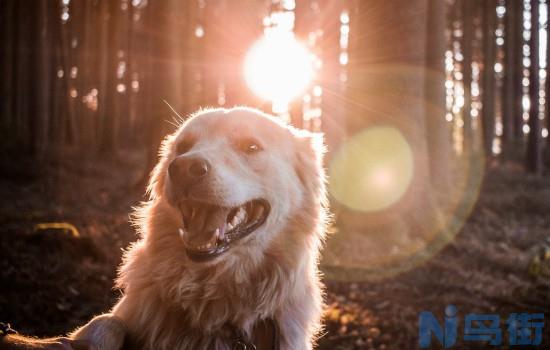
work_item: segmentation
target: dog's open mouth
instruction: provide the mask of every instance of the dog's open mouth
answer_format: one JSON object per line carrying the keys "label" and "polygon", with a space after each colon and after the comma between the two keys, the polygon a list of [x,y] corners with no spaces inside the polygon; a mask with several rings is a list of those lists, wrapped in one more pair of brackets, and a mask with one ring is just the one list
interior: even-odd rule
{"label": "dog's open mouth", "polygon": [[209,260],[225,252],[237,241],[247,236],[263,224],[268,216],[270,208],[269,203],[262,199],[256,199],[235,207],[224,207],[197,201],[186,201],[179,204],[179,208],[181,212],[184,226],[178,230],[185,245],[186,252],[190,259],[199,262]]}

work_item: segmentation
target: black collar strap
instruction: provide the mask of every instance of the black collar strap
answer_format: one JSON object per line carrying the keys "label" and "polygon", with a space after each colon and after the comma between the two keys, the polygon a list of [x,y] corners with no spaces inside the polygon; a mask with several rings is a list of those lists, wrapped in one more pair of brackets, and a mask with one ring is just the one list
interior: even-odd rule
{"label": "black collar strap", "polygon": [[231,346],[231,350],[279,350],[280,346],[280,333],[277,322],[271,318],[257,321],[253,328],[252,335],[252,339],[248,339],[245,333],[240,329],[232,325],[227,325],[227,328],[230,330],[231,336],[228,340]]}

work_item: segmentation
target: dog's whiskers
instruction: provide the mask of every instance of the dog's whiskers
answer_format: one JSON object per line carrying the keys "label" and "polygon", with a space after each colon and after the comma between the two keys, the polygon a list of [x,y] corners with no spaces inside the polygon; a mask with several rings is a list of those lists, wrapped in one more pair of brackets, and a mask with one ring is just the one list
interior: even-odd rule
{"label": "dog's whiskers", "polygon": [[164,120],[177,128],[178,128],[182,125],[185,119],[165,100],[163,98],[163,102],[170,108],[170,110],[176,115],[172,117],[173,123],[167,120]]}

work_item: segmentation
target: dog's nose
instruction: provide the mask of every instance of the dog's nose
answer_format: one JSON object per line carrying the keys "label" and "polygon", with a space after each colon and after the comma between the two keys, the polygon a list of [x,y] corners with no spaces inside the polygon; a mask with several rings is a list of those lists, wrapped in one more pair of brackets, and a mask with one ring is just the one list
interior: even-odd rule
{"label": "dog's nose", "polygon": [[169,175],[172,182],[177,185],[183,185],[190,184],[206,176],[210,169],[210,164],[205,159],[197,157],[190,157],[182,155],[173,160],[170,164],[168,170]]}

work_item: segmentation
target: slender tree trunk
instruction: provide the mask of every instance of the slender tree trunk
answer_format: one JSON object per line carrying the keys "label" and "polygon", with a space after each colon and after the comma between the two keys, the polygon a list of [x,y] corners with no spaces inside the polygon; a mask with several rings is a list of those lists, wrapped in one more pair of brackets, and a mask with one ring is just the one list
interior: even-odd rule
{"label": "slender tree trunk", "polygon": [[483,19],[483,76],[482,105],[483,107],[482,116],[484,147],[486,155],[492,155],[492,146],[495,133],[495,73],[494,69],[496,49],[495,37],[496,21],[496,0],[484,0]]}
{"label": "slender tree trunk", "polygon": [[52,16],[52,20],[50,21],[52,36],[52,68],[54,72],[53,78],[50,83],[51,89],[53,95],[50,115],[49,132],[49,136],[52,146],[55,146],[56,151],[60,149],[66,135],[64,122],[67,111],[65,97],[67,93],[64,87],[64,75],[69,74],[64,65],[62,44],[62,36],[61,9],[59,1],[50,1],[47,3],[51,6]]}
{"label": "slender tree trunk", "polygon": [[512,9],[515,12],[512,37],[511,38],[516,44],[517,52],[514,56],[511,69],[513,77],[514,92],[513,95],[513,115],[512,115],[514,126],[514,139],[516,143],[520,142],[523,138],[522,123],[523,125],[523,107],[522,103],[523,91],[523,54],[522,54],[524,42],[523,33],[523,0],[520,1],[508,0],[511,1]]}
{"label": "slender tree trunk", "polygon": [[[2,66],[0,67],[3,77],[1,80],[2,88],[1,94],[3,101],[0,106],[1,129],[5,132],[12,128],[14,116],[13,117],[14,85],[14,67],[15,57],[14,26],[15,8],[18,2],[14,0],[3,0],[1,9],[2,15],[2,21],[0,24],[2,39],[0,43],[2,50],[1,54],[2,58]],[[4,135],[12,141],[13,135],[13,131]]]}
{"label": "slender tree trunk", "polygon": [[[550,24],[549,26],[550,21],[547,20],[546,28],[547,30],[547,34],[546,57],[546,64],[545,71],[546,69],[545,88],[544,86],[545,92],[545,118],[547,133],[546,142],[545,149],[548,153],[550,149],[550,135],[547,134],[550,132],[550,35],[548,35],[550,32]],[[549,2],[547,2],[548,9],[550,6],[548,6]]]}
{"label": "slender tree trunk", "polygon": [[471,111],[472,105],[472,96],[471,92],[472,80],[472,66],[473,52],[474,30],[474,3],[470,0],[462,0],[462,15],[463,27],[462,50],[464,59],[463,62],[463,72],[464,96],[463,119],[464,123],[463,127],[464,137],[464,145],[465,155],[469,156],[473,148],[473,135]]}
{"label": "slender tree trunk", "polygon": [[139,136],[141,140],[145,140],[144,145],[148,151],[150,147],[150,120],[153,114],[151,109],[153,89],[153,78],[154,74],[153,70],[154,64],[152,57],[154,53],[153,48],[153,40],[150,29],[151,15],[150,6],[148,5],[135,10],[139,13],[140,20],[135,25],[136,31],[135,60],[137,68],[139,71],[139,90],[135,96],[136,104],[135,106],[139,123],[138,126],[140,131]]}
{"label": "slender tree trunk", "polygon": [[[93,25],[94,15],[94,5],[92,0],[85,0],[80,2],[80,8],[79,10],[80,16],[77,47],[78,53],[77,58],[78,76],[76,85],[79,95],[76,102],[77,106],[78,130],[78,145],[81,149],[86,150],[90,149],[90,146],[94,139],[93,136],[92,125],[93,115],[84,100],[85,96],[89,94],[93,85],[92,75],[94,74],[92,57],[93,45],[96,29]],[[89,155],[89,152],[84,153]]]}
{"label": "slender tree trunk", "polygon": [[151,171],[156,163],[157,159],[159,140],[161,137],[160,126],[155,116],[155,112],[153,108],[154,102],[158,97],[154,96],[156,88],[155,73],[155,67],[157,63],[153,60],[156,50],[156,38],[153,34],[154,23],[156,23],[153,11],[154,7],[150,4],[141,10],[141,44],[140,48],[142,52],[139,59],[140,71],[140,93],[142,97],[140,104],[142,108],[142,117],[141,122],[143,133],[142,137],[144,141],[146,159],[143,174],[136,184],[137,188],[145,188]]}
{"label": "slender tree trunk", "polygon": [[220,2],[207,2],[204,10],[206,19],[204,22],[203,53],[203,63],[200,65],[203,79],[202,90],[202,103],[211,106],[217,106],[217,90],[219,79],[219,59],[217,59],[217,40],[219,37],[219,31],[222,29],[217,26],[220,20],[221,14],[216,8],[220,6]]}
{"label": "slender tree trunk", "polygon": [[35,155],[37,154],[36,141],[39,134],[39,126],[37,121],[39,118],[37,109],[38,105],[38,88],[35,83],[34,78],[38,76],[40,63],[38,53],[39,41],[39,19],[40,7],[37,12],[33,4],[26,2],[17,2],[18,9],[17,24],[18,28],[17,43],[18,48],[17,53],[17,67],[15,71],[15,96],[16,101],[15,116],[15,121],[16,125],[13,131],[16,133],[21,149]]}
{"label": "slender tree trunk", "polygon": [[437,193],[442,193],[447,191],[450,184],[450,169],[451,143],[450,124],[445,119],[445,91],[443,87],[445,83],[444,61],[446,45],[445,34],[446,22],[445,3],[439,0],[429,0],[427,22],[427,48],[426,52],[428,72],[425,83],[426,99],[426,125],[430,171],[430,183]]}
{"label": "slender tree trunk", "polygon": [[[96,104],[93,117],[91,123],[91,130],[93,133],[94,140],[100,140],[100,129],[102,118],[102,102],[104,92],[103,88],[104,76],[106,80],[107,72],[103,70],[103,58],[106,53],[102,52],[103,49],[107,47],[106,38],[108,30],[102,27],[108,25],[108,18],[104,19],[104,0],[94,3],[94,10],[95,14],[93,22],[93,28],[95,28],[93,49],[90,53],[93,64],[92,72],[93,80],[93,85],[96,90],[95,100]],[[98,143],[97,141],[92,144],[93,153],[98,153]]]}
{"label": "slender tree trunk", "polygon": [[502,105],[503,115],[502,125],[503,123],[502,148],[506,154],[511,145],[514,133],[514,106],[516,99],[521,97],[515,96],[514,62],[516,62],[516,56],[521,55],[522,49],[515,40],[514,35],[516,30],[515,26],[517,22],[515,18],[518,15],[515,11],[515,6],[510,0],[506,1],[505,26],[505,53],[503,91]]}
{"label": "slender tree trunk", "polygon": [[[357,35],[351,41],[349,66],[348,101],[348,109],[346,115],[347,133],[353,135],[377,126],[389,127],[399,131],[407,139],[415,158],[414,176],[406,196],[414,199],[414,203],[420,207],[430,205],[431,201],[428,181],[430,170],[428,146],[426,138],[427,123],[426,116],[425,90],[427,75],[427,47],[429,1],[425,0],[415,1],[415,6],[403,6],[397,2],[391,1],[382,3],[366,1],[357,1],[358,10],[351,10],[351,33]],[[445,118],[442,110],[440,117]]]}
{"label": "slender tree trunk", "polygon": [[[340,1],[328,1],[321,9],[323,35],[320,49],[322,54],[323,63],[322,70],[323,79],[320,84],[323,90],[322,103],[322,129],[325,135],[329,151],[328,155],[331,156],[336,149],[345,137],[346,126],[345,123],[343,105],[344,85],[340,81],[340,73],[345,72],[339,63],[340,47],[340,15],[344,7]],[[349,8],[347,8],[348,14],[349,16]]]}
{"label": "slender tree trunk", "polygon": [[[183,52],[181,38],[188,38],[193,33],[189,30],[185,30],[186,21],[182,19],[180,14],[186,3],[175,0],[168,0],[160,2],[152,2],[146,6],[144,29],[150,41],[151,50],[146,54],[150,55],[146,79],[148,85],[150,113],[144,122],[148,147],[145,174],[142,180],[138,182],[138,186],[143,185],[150,171],[158,159],[158,150],[163,136],[173,129],[169,122],[176,116],[164,102],[165,100],[177,111],[181,111],[186,102],[182,98],[184,91],[184,84],[189,77],[185,77],[183,68],[184,56],[188,52]],[[209,92],[215,94],[215,85]],[[207,7],[213,6],[211,2],[207,2]]]}
{"label": "slender tree trunk", "polygon": [[73,3],[69,3],[69,12],[70,16],[68,20],[62,23],[60,27],[61,31],[61,66],[63,67],[64,73],[62,80],[62,88],[64,99],[65,115],[65,120],[63,120],[65,133],[64,136],[66,142],[70,144],[75,144],[78,137],[76,102],[76,98],[72,97],[71,90],[75,88],[74,80],[72,77],[72,68],[76,63],[74,51],[71,48],[72,35],[71,27],[76,26],[78,21],[77,7],[74,1]]}
{"label": "slender tree trunk", "polygon": [[[315,24],[315,19],[311,14],[309,2],[297,2],[294,11],[295,16],[294,33],[299,38],[307,39],[307,35]],[[295,97],[289,104],[289,110],[290,120],[293,125],[299,128],[307,128],[310,126],[305,123],[303,116],[303,100],[300,95]],[[338,13],[334,13],[334,18],[339,18]]]}
{"label": "slender tree trunk", "polygon": [[40,42],[41,38],[41,12],[43,11],[42,4],[38,4],[39,9],[28,8],[30,13],[24,13],[28,20],[27,29],[27,43],[26,54],[28,57],[27,61],[31,65],[26,67],[28,71],[23,87],[23,90],[18,93],[27,94],[26,99],[27,106],[24,110],[25,121],[28,125],[27,141],[31,155],[36,158],[38,157],[40,152],[42,131],[41,132],[42,120],[42,116],[39,108],[41,100],[38,85],[34,83],[35,77],[41,77],[41,68],[42,58],[39,53],[41,46]]}
{"label": "slender tree trunk", "polygon": [[138,76],[139,68],[137,58],[139,55],[138,43],[136,39],[139,32],[139,22],[137,19],[139,15],[139,9],[130,4],[128,11],[129,12],[128,19],[129,22],[128,27],[128,43],[127,66],[127,94],[128,106],[126,112],[128,116],[128,128],[132,130],[130,138],[132,142],[136,141],[137,121],[137,111],[136,107],[138,102],[137,98],[139,92],[134,87],[134,81],[139,81],[139,74]]}
{"label": "slender tree trunk", "polygon": [[48,141],[50,113],[50,106],[52,99],[52,94],[50,88],[52,74],[53,70],[52,68],[51,39],[52,35],[50,21],[55,20],[55,16],[52,15],[52,9],[48,0],[41,0],[39,4],[40,8],[39,29],[39,39],[38,74],[37,85],[33,88],[38,89],[37,112],[36,118],[37,130],[35,141],[35,149],[36,155],[40,157],[44,156]]}
{"label": "slender tree trunk", "polygon": [[[117,86],[117,90],[115,102],[115,110],[114,114],[116,121],[116,127],[114,139],[120,142],[127,144],[133,134],[130,123],[129,107],[131,91],[131,50],[132,21],[131,16],[133,7],[130,1],[122,9],[119,3],[118,10],[118,26],[116,32],[117,39],[116,54],[117,58],[115,64],[116,79],[115,86]],[[124,87],[119,91],[118,86]],[[125,67],[120,70],[119,67]],[[120,126],[124,126],[122,129]]]}
{"label": "slender tree trunk", "polygon": [[102,47],[101,67],[102,75],[100,80],[102,89],[99,93],[100,100],[102,98],[100,113],[101,122],[100,129],[100,141],[99,150],[102,155],[112,155],[116,148],[117,122],[116,107],[115,109],[117,94],[116,87],[117,81],[116,77],[118,60],[117,55],[117,34],[119,18],[120,3],[107,0],[104,0],[102,6],[101,10],[103,26],[101,36],[104,41]]}
{"label": "slender tree trunk", "polygon": [[29,69],[33,64],[29,59],[29,31],[31,27],[30,19],[26,14],[29,9],[26,2],[21,1],[16,3],[16,16],[15,25],[17,28],[17,33],[15,37],[16,52],[14,70],[13,83],[14,91],[14,108],[13,117],[14,125],[13,129],[17,142],[23,146],[25,151],[29,151],[29,145],[27,137],[28,131],[28,126],[26,122],[29,107],[28,102],[29,98],[28,83],[30,73]]}
{"label": "slender tree trunk", "polygon": [[531,173],[541,175],[543,170],[542,151],[541,128],[541,121],[539,117],[539,94],[540,86],[539,71],[540,67],[538,51],[539,49],[539,0],[531,0],[531,46],[530,53],[531,51],[530,80],[530,99],[531,101],[529,117],[529,125],[530,131],[528,136],[527,159],[527,170]]}

